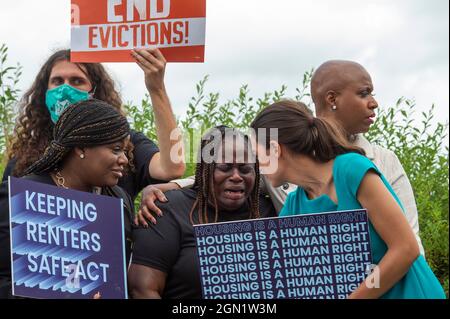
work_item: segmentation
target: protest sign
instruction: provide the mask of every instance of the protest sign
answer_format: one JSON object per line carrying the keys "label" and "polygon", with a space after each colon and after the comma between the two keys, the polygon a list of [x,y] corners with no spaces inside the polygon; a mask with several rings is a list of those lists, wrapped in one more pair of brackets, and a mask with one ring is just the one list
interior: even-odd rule
{"label": "protest sign", "polygon": [[67,298],[89,298],[118,299],[127,298],[123,208],[121,199],[61,188],[28,180],[9,177],[11,253],[13,295],[34,298],[50,298],[54,299]]}
{"label": "protest sign", "polygon": [[365,210],[339,212],[296,216],[224,223],[194,225],[203,297],[207,299],[306,299],[312,298],[341,299],[345,298],[362,283],[366,276],[368,268],[371,264],[371,254],[367,214]]}
{"label": "protest sign", "polygon": [[72,0],[71,43],[71,62],[134,62],[130,55],[130,50],[137,48],[159,47],[167,62],[204,62],[206,11],[206,0]]}

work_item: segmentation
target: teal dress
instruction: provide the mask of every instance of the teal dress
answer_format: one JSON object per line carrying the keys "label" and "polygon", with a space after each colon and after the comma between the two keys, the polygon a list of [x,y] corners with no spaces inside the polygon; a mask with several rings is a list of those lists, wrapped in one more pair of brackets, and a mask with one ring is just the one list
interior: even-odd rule
{"label": "teal dress", "polygon": [[[280,216],[286,216],[304,214],[361,209],[362,207],[357,198],[357,192],[361,182],[370,169],[379,175],[386,186],[399,204],[402,205],[390,185],[374,164],[370,160],[363,156],[355,153],[348,153],[337,157],[333,165],[333,175],[338,201],[338,205],[325,194],[312,200],[308,198],[305,192],[300,186],[287,197],[284,207],[280,212]],[[414,262],[406,275],[381,297],[387,299],[436,299],[447,298],[441,285],[422,255],[420,255]],[[369,226],[373,263],[378,265],[387,251],[387,247],[385,243],[378,234],[370,222]]]}

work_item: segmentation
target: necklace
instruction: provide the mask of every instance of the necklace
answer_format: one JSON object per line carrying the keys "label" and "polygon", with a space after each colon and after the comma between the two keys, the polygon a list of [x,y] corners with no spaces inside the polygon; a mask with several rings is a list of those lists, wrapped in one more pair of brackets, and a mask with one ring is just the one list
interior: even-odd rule
{"label": "necklace", "polygon": [[[60,171],[58,170],[55,175],[56,182],[58,186],[66,189],[70,189],[65,185],[65,179],[62,175]],[[99,194],[101,194],[101,187],[93,187],[92,189],[92,193]]]}
{"label": "necklace", "polygon": [[64,187],[62,188],[68,189],[68,188],[65,184],[65,179],[62,175],[60,171],[57,171],[55,175],[56,179],[56,181],[59,187]]}

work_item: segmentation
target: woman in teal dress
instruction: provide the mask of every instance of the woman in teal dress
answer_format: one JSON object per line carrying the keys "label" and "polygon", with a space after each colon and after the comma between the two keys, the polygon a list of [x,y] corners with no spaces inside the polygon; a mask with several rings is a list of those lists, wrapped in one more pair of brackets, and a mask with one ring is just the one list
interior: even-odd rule
{"label": "woman in teal dress", "polygon": [[[254,140],[260,163],[261,170],[276,188],[287,182],[299,185],[298,189],[289,195],[279,216],[361,209],[367,209],[369,218],[369,226],[373,263],[378,266],[379,284],[376,288],[363,282],[348,298],[429,299],[447,298],[443,289],[419,250],[414,234],[403,213],[402,205],[389,184],[373,163],[365,157],[362,150],[349,144],[344,137],[344,133],[337,126],[323,119],[313,117],[307,107],[301,103],[290,101],[280,101],[266,108],[258,115],[252,124],[255,134]],[[271,129],[277,128],[277,136],[270,136]]]}

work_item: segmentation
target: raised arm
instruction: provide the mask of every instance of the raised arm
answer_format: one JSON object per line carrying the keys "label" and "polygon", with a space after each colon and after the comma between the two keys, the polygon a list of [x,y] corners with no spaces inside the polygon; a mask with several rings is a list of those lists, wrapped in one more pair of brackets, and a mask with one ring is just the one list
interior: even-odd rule
{"label": "raised arm", "polygon": [[176,122],[165,87],[164,80],[166,60],[158,49],[147,49],[133,50],[132,55],[145,74],[145,81],[152,103],[155,116],[155,122],[158,141],[160,152],[155,154],[150,162],[149,166],[150,176],[156,179],[165,180],[169,180],[181,177],[184,173],[185,169],[183,144],[181,132],[177,127]]}
{"label": "raised arm", "polygon": [[380,284],[379,288],[368,288],[366,284],[362,283],[348,298],[366,299],[379,298],[395,285],[408,271],[410,267],[419,255],[419,248],[412,230],[399,205],[381,180],[380,176],[370,170],[363,179],[358,190],[357,197],[362,206],[368,210],[369,219],[377,232],[386,244],[388,248],[387,252],[378,265]]}

